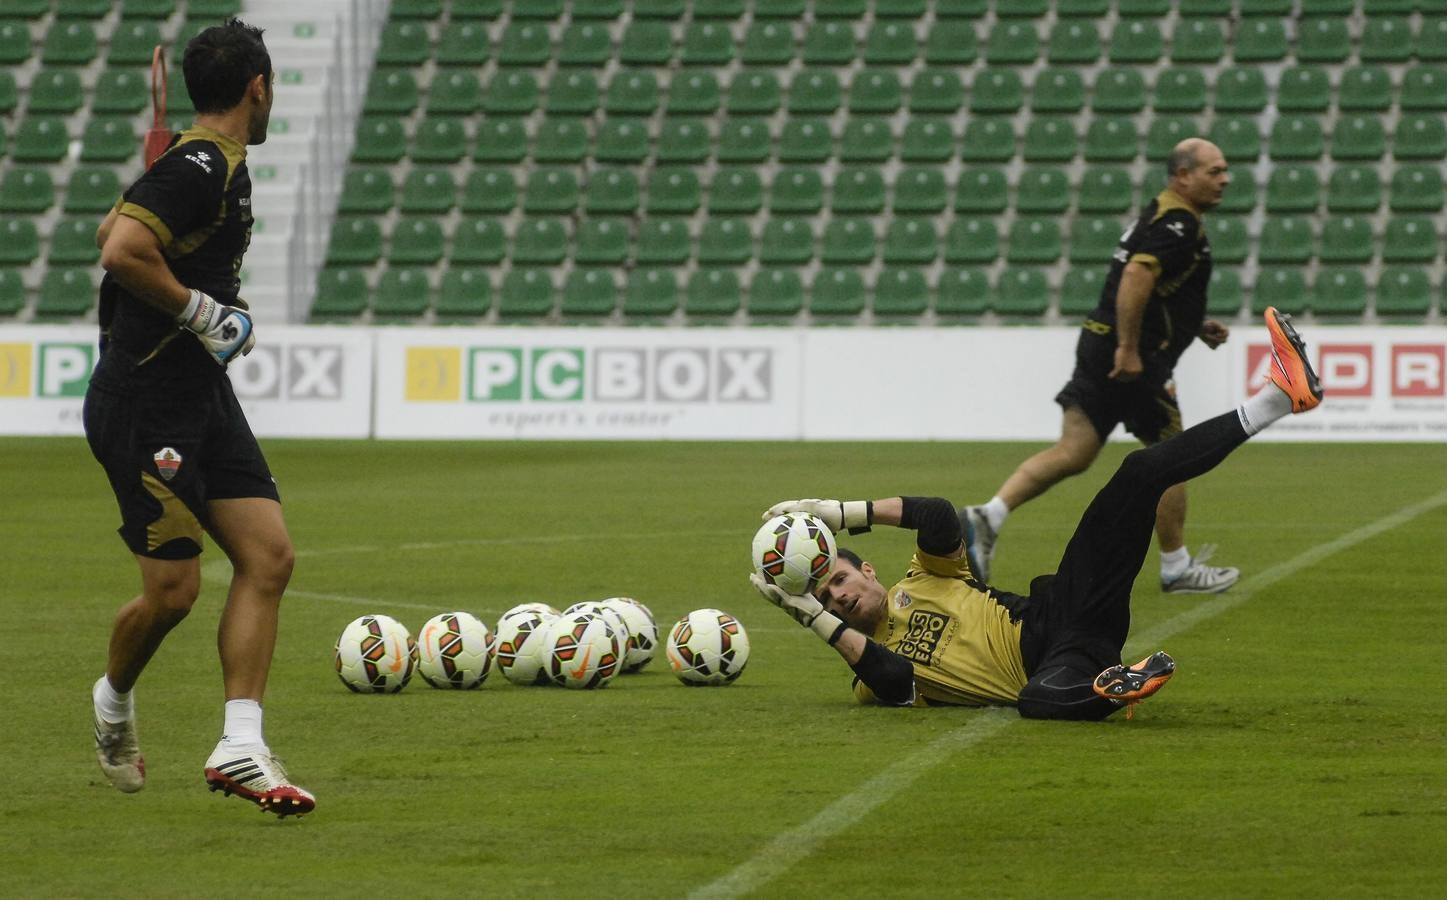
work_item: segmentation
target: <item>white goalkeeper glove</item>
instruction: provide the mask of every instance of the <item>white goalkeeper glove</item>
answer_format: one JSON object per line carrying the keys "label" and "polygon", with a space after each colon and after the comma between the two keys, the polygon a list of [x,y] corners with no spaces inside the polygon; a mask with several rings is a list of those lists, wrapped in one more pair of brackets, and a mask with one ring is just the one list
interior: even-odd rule
{"label": "white goalkeeper glove", "polygon": [[832,646],[839,640],[848,626],[842,619],[825,609],[818,599],[809,595],[791,595],[776,585],[769,583],[760,574],[754,573],[749,576],[750,583],[766,600],[782,609],[802,625],[808,628]]}
{"label": "white goalkeeper glove", "polygon": [[253,348],[255,341],[251,317],[244,307],[223,305],[203,292],[193,289],[186,309],[177,316],[177,322],[197,335],[202,344],[218,363],[224,366],[238,353],[244,356]]}
{"label": "white goalkeeper glove", "polygon": [[847,529],[850,534],[869,532],[872,522],[872,501],[841,501],[829,499],[798,499],[782,501],[773,505],[763,513],[761,518],[765,521],[788,512],[799,512],[817,516],[835,535]]}

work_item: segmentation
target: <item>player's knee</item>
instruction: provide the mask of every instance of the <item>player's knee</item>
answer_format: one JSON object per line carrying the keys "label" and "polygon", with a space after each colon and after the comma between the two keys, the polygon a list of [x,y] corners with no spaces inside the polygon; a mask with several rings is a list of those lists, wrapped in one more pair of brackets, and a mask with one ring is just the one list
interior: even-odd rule
{"label": "player's knee", "polygon": [[154,575],[146,580],[144,595],[156,612],[174,623],[184,619],[194,605],[199,595],[200,587],[199,566],[173,569]]}
{"label": "player's knee", "polygon": [[254,550],[246,562],[245,569],[248,576],[258,582],[267,593],[281,594],[289,583],[295,564],[295,550],[289,539],[283,539],[266,542]]}

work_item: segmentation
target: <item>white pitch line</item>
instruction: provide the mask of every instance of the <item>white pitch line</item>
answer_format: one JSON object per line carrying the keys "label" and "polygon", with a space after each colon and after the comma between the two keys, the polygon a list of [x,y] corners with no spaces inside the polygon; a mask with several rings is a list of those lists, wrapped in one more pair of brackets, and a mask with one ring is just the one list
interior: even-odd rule
{"label": "white pitch line", "polygon": [[622,533],[604,532],[521,537],[471,538],[424,542],[410,542],[391,546],[369,545],[301,549],[297,551],[297,557],[306,557],[351,554],[366,554],[401,551],[413,552],[464,547],[507,546],[567,542],[597,541],[605,538],[609,541],[632,540],[647,540],[682,537],[718,537],[737,536],[738,529],[723,530],[654,532],[648,533]]}
{"label": "white pitch line", "polygon": [[324,593],[292,589],[288,589],[284,596],[313,600],[321,600],[341,603],[358,604],[376,607],[395,607],[433,612],[438,612],[437,604],[427,605],[401,601],[361,597],[340,594]]}
{"label": "white pitch line", "polygon": [[[1014,709],[991,709],[974,716],[968,724],[946,733],[919,750],[892,764],[849,793],[838,798],[806,822],[777,835],[749,859],[717,879],[689,893],[690,900],[743,897],[779,876],[816,850],[820,844],[859,821],[875,809],[889,801],[952,754],[993,736],[1017,719]],[[1248,600],[1253,592],[1260,591],[1321,560],[1402,525],[1447,503],[1447,490],[1436,495],[1303,552],[1244,581],[1238,592],[1206,602],[1132,638],[1131,645],[1155,646]]]}

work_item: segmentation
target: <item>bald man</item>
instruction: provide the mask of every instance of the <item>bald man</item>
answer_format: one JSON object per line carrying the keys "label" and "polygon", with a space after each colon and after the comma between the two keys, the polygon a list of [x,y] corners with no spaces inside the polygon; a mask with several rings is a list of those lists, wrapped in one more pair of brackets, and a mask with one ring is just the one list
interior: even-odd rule
{"label": "bald man", "polygon": [[[1228,340],[1228,328],[1205,316],[1212,261],[1202,216],[1219,204],[1231,177],[1221,149],[1201,138],[1189,138],[1176,145],[1167,158],[1167,183],[1120,238],[1096,309],[1087,318],[1078,337],[1074,374],[1055,399],[1064,412],[1061,436],[1055,445],[1023,461],[988,503],[959,509],[971,565],[981,581],[987,581],[997,536],[1011,511],[1063,480],[1086,470],[1095,460],[1105,440],[1119,423],[1148,447],[1170,438],[1183,430],[1172,372],[1178,359],[1197,337],[1212,350]],[[1165,491],[1157,507],[1155,529],[1160,550],[1162,590],[1169,593],[1220,593],[1230,588],[1239,578],[1238,568],[1208,566],[1209,546],[1193,557],[1183,541],[1187,490],[1182,482]]]}

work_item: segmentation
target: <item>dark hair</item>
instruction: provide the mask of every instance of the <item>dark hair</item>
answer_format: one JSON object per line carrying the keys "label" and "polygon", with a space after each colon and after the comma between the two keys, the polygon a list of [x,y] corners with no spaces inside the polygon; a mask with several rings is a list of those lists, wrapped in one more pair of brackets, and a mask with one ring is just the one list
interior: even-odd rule
{"label": "dark hair", "polygon": [[183,70],[187,90],[197,113],[221,113],[234,107],[242,100],[248,83],[258,75],[263,75],[269,83],[272,72],[271,59],[262,38],[262,29],[248,25],[236,18],[231,18],[221,25],[206,28],[190,40],[183,56]]}
{"label": "dark hair", "polygon": [[863,563],[863,559],[853,551],[845,547],[837,547],[837,556],[851,563],[857,569],[861,569]]}

